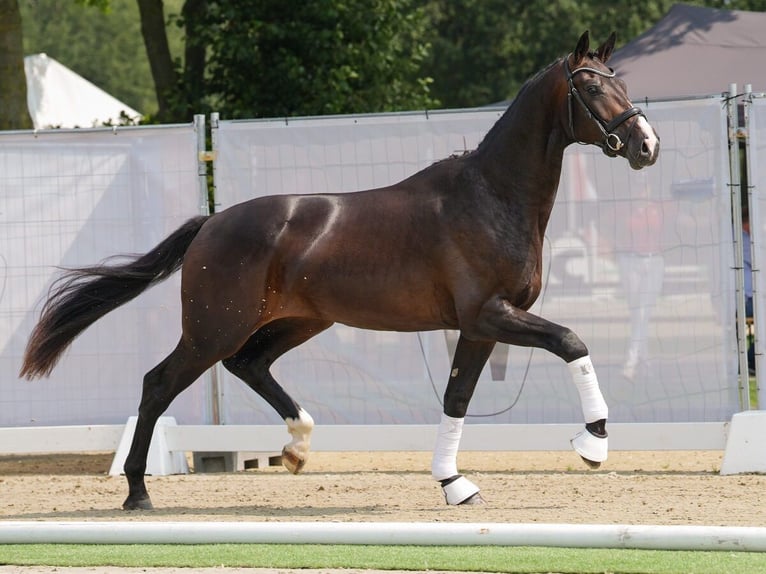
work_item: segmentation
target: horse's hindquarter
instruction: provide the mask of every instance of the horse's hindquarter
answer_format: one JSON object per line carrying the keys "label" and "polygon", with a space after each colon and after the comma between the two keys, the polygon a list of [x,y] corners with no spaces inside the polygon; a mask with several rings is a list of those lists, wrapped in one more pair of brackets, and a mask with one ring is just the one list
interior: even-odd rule
{"label": "horse's hindquarter", "polygon": [[[355,193],[319,195],[269,196],[240,204],[212,217],[188,252],[184,264],[183,289],[185,306],[198,313],[201,298],[210,309],[227,308],[229,301],[236,301],[252,323],[252,328],[282,317],[313,317],[363,328],[405,331],[424,330],[454,326],[454,308],[441,276],[439,251],[442,235],[439,224],[440,199],[426,192],[414,194],[402,188],[388,188]],[[206,287],[203,280],[209,280],[214,286]]]}

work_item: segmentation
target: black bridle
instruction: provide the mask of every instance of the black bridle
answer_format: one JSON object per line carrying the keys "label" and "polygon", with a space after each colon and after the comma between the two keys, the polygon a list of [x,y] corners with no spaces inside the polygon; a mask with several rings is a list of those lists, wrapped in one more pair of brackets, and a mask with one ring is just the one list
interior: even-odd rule
{"label": "black bridle", "polygon": [[582,144],[586,143],[577,139],[574,129],[574,120],[572,99],[577,100],[590,119],[594,121],[604,136],[601,146],[605,153],[615,154],[621,150],[627,142],[623,142],[614,130],[629,119],[635,116],[645,116],[642,110],[634,106],[626,110],[608,122],[600,118],[588,105],[574,85],[573,79],[575,75],[581,72],[590,72],[608,78],[616,77],[613,71],[607,72],[589,67],[581,67],[571,72],[567,56],[564,63],[569,88],[568,97],[569,129],[574,140]]}

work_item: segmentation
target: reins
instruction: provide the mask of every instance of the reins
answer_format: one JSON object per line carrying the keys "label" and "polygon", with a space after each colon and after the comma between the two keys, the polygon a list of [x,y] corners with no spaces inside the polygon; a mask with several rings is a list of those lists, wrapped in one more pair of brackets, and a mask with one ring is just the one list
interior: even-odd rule
{"label": "reins", "polygon": [[568,97],[569,129],[574,140],[582,145],[586,143],[577,139],[574,129],[573,98],[579,103],[589,118],[594,121],[604,136],[604,140],[601,146],[606,154],[608,150],[614,153],[619,152],[627,142],[623,142],[615,131],[622,123],[635,116],[645,116],[642,110],[634,106],[626,110],[608,122],[600,118],[590,107],[574,85],[573,79],[575,75],[581,72],[590,72],[608,78],[615,78],[614,71],[607,72],[590,67],[582,67],[572,71],[569,66],[569,56],[563,60],[569,88]]}

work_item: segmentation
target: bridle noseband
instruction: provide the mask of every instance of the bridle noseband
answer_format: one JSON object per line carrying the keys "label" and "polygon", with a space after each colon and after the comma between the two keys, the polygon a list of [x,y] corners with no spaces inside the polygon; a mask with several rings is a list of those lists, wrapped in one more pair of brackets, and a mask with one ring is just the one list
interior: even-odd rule
{"label": "bridle noseband", "polygon": [[586,143],[577,139],[574,130],[573,99],[578,101],[590,119],[594,120],[605,138],[601,145],[605,153],[618,153],[626,143],[613,131],[627,120],[635,116],[645,116],[642,110],[634,106],[626,110],[607,123],[594,112],[583,98],[574,85],[573,79],[575,75],[581,72],[590,72],[608,78],[612,78],[616,76],[613,71],[607,72],[589,67],[581,67],[571,72],[567,57],[564,62],[568,85],[568,103],[569,127],[572,137],[580,144]]}

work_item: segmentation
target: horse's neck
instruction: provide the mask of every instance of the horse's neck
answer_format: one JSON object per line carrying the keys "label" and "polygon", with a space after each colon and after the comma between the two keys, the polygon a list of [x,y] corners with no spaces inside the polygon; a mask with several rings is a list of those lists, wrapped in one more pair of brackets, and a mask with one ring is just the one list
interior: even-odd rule
{"label": "horse's neck", "polygon": [[[477,151],[477,159],[480,163],[480,168],[497,194],[513,202],[522,201],[527,205],[539,204],[541,210],[550,213],[559,182],[565,147],[570,143],[560,117],[562,106],[558,103],[551,79],[545,75],[522,91],[503,116],[487,135]],[[564,73],[554,66],[547,74]]]}

